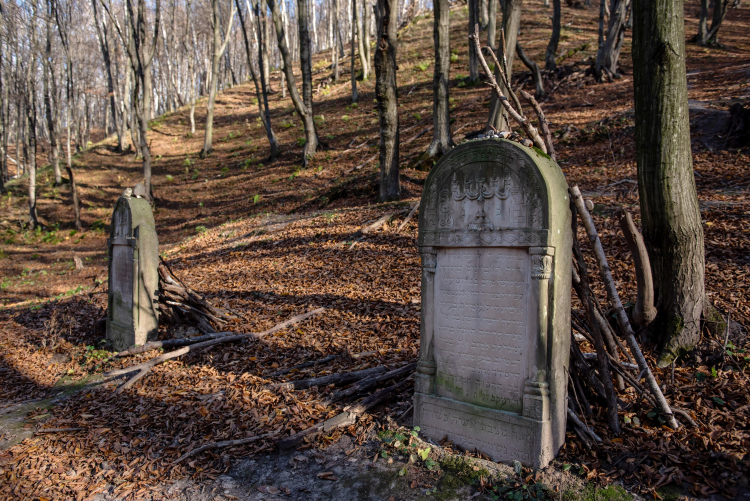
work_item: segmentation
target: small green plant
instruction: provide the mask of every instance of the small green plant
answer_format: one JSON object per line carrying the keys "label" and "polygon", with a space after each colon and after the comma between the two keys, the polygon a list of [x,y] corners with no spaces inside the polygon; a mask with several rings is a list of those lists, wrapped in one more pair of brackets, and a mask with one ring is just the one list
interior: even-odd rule
{"label": "small green plant", "polygon": [[285,121],[280,125],[285,129],[290,129],[290,128],[294,127],[294,123],[290,121]]}
{"label": "small green plant", "polygon": [[200,225],[195,228],[195,229],[198,234],[206,233],[207,229],[205,226],[201,225]]}
{"label": "small green plant", "polygon": [[221,170],[220,168],[220,172],[224,173],[229,172],[229,167],[225,166],[224,167],[223,166]]}
{"label": "small green plant", "polygon": [[345,122],[349,120],[351,118],[347,115],[343,115],[341,118],[341,120],[345,121]]}
{"label": "small green plant", "polygon": [[167,176],[166,174],[166,181],[170,183],[173,182],[173,176],[168,174]]}
{"label": "small green plant", "polygon": [[457,53],[452,53],[450,57],[450,61],[453,63],[457,62],[459,58]]}
{"label": "small green plant", "polygon": [[300,138],[298,138],[296,142],[297,142],[298,146],[302,147],[303,146],[306,144],[306,138],[302,137]]}
{"label": "small green plant", "polygon": [[429,60],[425,60],[425,61],[420,62],[415,65],[418,70],[422,72],[426,71],[429,66],[430,66],[430,62]]}
{"label": "small green plant", "polygon": [[412,116],[415,120],[421,120],[421,114],[419,113],[413,113]]}
{"label": "small green plant", "polygon": [[253,197],[253,204],[257,205],[261,200],[262,198],[260,194],[255,194]]}
{"label": "small green plant", "polygon": [[198,169],[194,169],[191,178],[193,180],[197,179],[199,177],[200,173]]}
{"label": "small green plant", "polygon": [[101,220],[96,220],[91,224],[90,228],[91,230],[96,232],[103,233],[105,232],[106,227],[105,223]]}
{"label": "small green plant", "polygon": [[314,118],[317,123],[321,123],[325,121],[324,115],[317,115],[319,116],[315,116]]}

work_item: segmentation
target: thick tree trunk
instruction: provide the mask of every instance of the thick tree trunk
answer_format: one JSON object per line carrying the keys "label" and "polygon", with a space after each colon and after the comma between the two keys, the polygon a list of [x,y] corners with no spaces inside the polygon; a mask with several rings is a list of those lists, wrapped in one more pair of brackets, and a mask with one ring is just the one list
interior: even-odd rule
{"label": "thick tree trunk", "polygon": [[299,93],[296,84],[296,80],[293,73],[292,60],[291,55],[286,40],[281,11],[278,4],[277,0],[268,0],[268,3],[271,8],[273,20],[275,26],[277,37],[279,50],[283,60],[283,68],[288,90],[296,110],[303,122],[306,136],[306,142],[303,154],[303,166],[307,166],[309,159],[313,157],[317,149],[318,143],[312,108],[308,108]]}
{"label": "thick tree trunk", "polygon": [[[469,78],[471,82],[476,82],[479,77],[479,65],[478,58],[474,44],[469,44]],[[479,0],[468,0],[469,19],[468,24],[468,33],[470,34],[474,32],[475,25],[479,23]]]}
{"label": "thick tree trunk", "polygon": [[376,73],[376,94],[378,105],[380,128],[380,201],[400,200],[399,160],[398,99],[398,91],[396,77],[397,68],[396,63],[398,24],[398,0],[377,0],[377,45],[374,62]]}
{"label": "thick tree trunk", "polygon": [[613,78],[619,77],[617,66],[620,52],[624,38],[627,18],[631,5],[631,0],[613,0],[610,10],[609,19],[606,36],[606,40],[600,50],[598,51],[595,66],[595,75],[597,79],[601,81],[604,73]]}
{"label": "thick tree trunk", "polygon": [[[425,153],[425,157],[432,158],[444,155],[455,145],[452,138],[450,126],[449,97],[450,51],[450,5],[448,0],[434,0],[434,14],[433,37],[435,48],[435,62],[433,84],[433,138]],[[491,0],[495,4],[496,0]]]}
{"label": "thick tree trunk", "polygon": [[700,319],[706,301],[704,289],[704,244],[700,213],[692,166],[685,60],[683,2],[676,0],[633,0],[633,47],[636,155],[643,233],[653,271],[658,313],[653,332],[657,333],[660,346],[659,367],[665,367],[686,350],[692,349],[700,339]]}
{"label": "thick tree trunk", "polygon": [[553,0],[552,34],[546,51],[545,60],[545,69],[548,71],[553,71],[556,67],[556,56],[560,37],[561,27],[561,0]]}
{"label": "thick tree trunk", "polygon": [[[505,41],[505,52],[504,54],[502,44],[499,44],[498,53],[500,62],[505,58],[507,70],[506,72],[509,83],[512,79],[512,70],[516,48],[517,36],[520,24],[523,0],[505,0],[503,7],[503,34]],[[490,126],[494,127],[497,130],[508,130],[509,126],[503,107],[499,102],[495,94],[493,93],[490,104],[490,111],[486,128],[489,130]],[[498,71],[496,70],[495,75],[498,82],[506,96],[509,94],[500,80]]]}

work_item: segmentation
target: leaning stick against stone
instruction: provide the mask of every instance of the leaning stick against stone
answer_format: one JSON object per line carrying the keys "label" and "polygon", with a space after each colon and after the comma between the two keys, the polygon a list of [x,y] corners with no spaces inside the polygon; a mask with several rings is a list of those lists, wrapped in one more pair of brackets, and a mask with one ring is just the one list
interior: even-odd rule
{"label": "leaning stick against stone", "polygon": [[635,334],[631,326],[615,286],[604,250],[590,214],[586,206],[578,186],[573,186],[570,191],[571,195],[580,215],[589,238],[594,249],[597,262],[609,299],[614,307],[618,324],[639,367],[646,378],[649,390],[656,400],[656,405],[665,418],[669,427],[673,429],[678,429],[679,425],[656,380],[635,338]]}
{"label": "leaning stick against stone", "polygon": [[296,316],[268,330],[258,333],[247,333],[225,336],[217,339],[213,339],[183,347],[178,350],[161,355],[143,363],[112,371],[105,374],[105,378],[115,377],[133,372],[138,370],[138,374],[118,388],[117,392],[119,393],[132,386],[135,382],[143,377],[149,372],[151,368],[167,360],[174,358],[214,345],[248,339],[254,339],[258,340],[272,333],[295,324],[310,317],[323,312],[326,308],[318,308],[318,309]]}
{"label": "leaning stick against stone", "polygon": [[382,389],[365,399],[359,403],[347,408],[341,413],[333,417],[279,441],[277,446],[282,450],[294,447],[301,443],[305,437],[316,435],[321,432],[327,432],[337,428],[349,426],[355,423],[359,416],[406,388],[413,382],[411,376],[400,383]]}
{"label": "leaning stick against stone", "polygon": [[513,108],[492,74],[482,53],[479,38],[478,25],[475,25],[475,30],[473,34],[469,36],[475,45],[476,52],[479,60],[487,76],[488,80],[487,84],[494,90],[503,106],[512,118],[519,123],[533,143],[538,148],[546,154],[547,150],[545,143],[534,126],[526,118]]}
{"label": "leaning stick against stone", "polygon": [[530,94],[524,90],[521,90],[521,95],[527,100],[534,110],[539,120],[539,124],[543,134],[543,138],[547,147],[547,152],[552,160],[556,162],[556,154],[548,122],[541,107],[535,98]]}

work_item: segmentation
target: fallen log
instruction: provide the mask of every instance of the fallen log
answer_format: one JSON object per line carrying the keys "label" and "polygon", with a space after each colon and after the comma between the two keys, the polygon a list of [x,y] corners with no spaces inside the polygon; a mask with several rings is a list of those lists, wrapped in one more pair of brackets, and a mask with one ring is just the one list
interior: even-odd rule
{"label": "fallen log", "polygon": [[112,371],[104,374],[105,378],[115,377],[133,372],[138,371],[136,375],[117,389],[118,394],[131,386],[149,372],[151,368],[167,360],[181,356],[190,352],[205,348],[213,345],[237,341],[247,339],[253,339],[258,340],[272,333],[297,323],[310,317],[325,311],[325,308],[318,308],[318,309],[296,316],[269,329],[260,333],[248,333],[225,336],[217,339],[213,339],[197,343],[183,347],[178,350],[161,355],[143,363]]}
{"label": "fallen log", "polygon": [[333,384],[338,385],[346,385],[374,375],[386,372],[386,367],[382,366],[351,372],[332,374],[320,377],[300,380],[290,382],[269,384],[265,387],[268,389],[276,389],[281,388],[289,390],[301,390],[310,388],[314,386],[322,387]]}
{"label": "fallen log", "polygon": [[337,392],[328,397],[322,404],[327,407],[334,403],[362,392],[374,387],[383,382],[415,370],[417,363],[415,362],[396,369],[392,370],[380,375],[374,375],[360,380],[350,387]]}
{"label": "fallen log", "polygon": [[407,388],[413,381],[410,377],[399,383],[380,390],[359,403],[347,408],[340,414],[317,424],[279,441],[278,444],[279,449],[284,450],[297,446],[307,437],[311,437],[322,432],[328,432],[340,427],[350,426],[355,423],[359,416],[386,400],[395,394]]}

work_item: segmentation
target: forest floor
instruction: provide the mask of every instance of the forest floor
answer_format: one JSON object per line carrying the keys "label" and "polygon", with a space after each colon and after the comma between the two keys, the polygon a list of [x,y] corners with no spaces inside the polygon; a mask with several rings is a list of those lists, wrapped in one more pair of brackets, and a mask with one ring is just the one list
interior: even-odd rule
{"label": "forest floor", "polygon": [[[326,307],[326,312],[262,341],[225,345],[158,366],[130,390],[116,395],[111,383],[98,384],[102,372],[152,357],[144,354],[125,361],[110,359],[98,321],[106,310],[108,221],[118,195],[141,180],[141,162],[130,154],[116,153],[114,138],[103,140],[73,159],[85,231],[73,231],[69,184],[54,188],[50,168],[39,170],[39,213],[44,229],[24,229],[28,202],[25,179],[13,180],[0,201],[0,491],[2,499],[441,499],[465,499],[477,492],[492,500],[489,477],[505,477],[494,485],[537,480],[505,466],[483,464],[480,451],[466,451],[470,467],[455,464],[444,448],[433,446],[426,459],[413,460],[393,446],[392,433],[408,434],[410,389],[349,427],[305,444],[300,452],[274,453],[274,441],[339,412],[342,404],[320,405],[330,388],[291,391],[267,389],[268,383],[384,365],[396,367],[416,360],[419,344],[420,276],[416,220],[397,231],[420,194],[426,172],[412,168],[431,138],[432,99],[432,19],[421,17],[403,30],[398,43],[403,203],[377,204],[377,158],[350,174],[345,173],[376,155],[379,141],[373,79],[359,83],[359,104],[351,105],[349,76],[315,93],[318,132],[329,146],[301,169],[303,129],[289,99],[271,95],[272,119],[283,155],[276,162],[266,163],[268,149],[251,84],[222,91],[217,100],[213,155],[200,160],[205,100],[196,109],[197,134],[190,134],[187,108],[159,117],[151,123],[156,221],[162,255],[180,279],[214,303],[241,312],[242,318],[221,329],[255,333],[311,308]],[[688,410],[700,428],[663,429],[642,404],[624,415],[623,435],[613,438],[602,418],[589,422],[605,441],[591,452],[571,433],[558,459],[539,477],[563,499],[628,498],[618,489],[591,491],[591,486],[621,483],[633,494],[656,498],[748,498],[750,400],[747,377],[750,316],[750,174],[747,143],[739,150],[725,137],[730,105],[750,98],[750,6],[729,9],[717,49],[686,45],[694,166],[706,243],[706,287],[711,300],[731,321],[729,355],[715,347],[725,339],[706,332],[699,348],[673,370],[655,370],[669,400]],[[632,67],[629,32],[620,57],[624,78],[600,85],[581,75],[548,82],[544,109],[555,133],[559,162],[571,186],[577,184],[595,204],[594,216],[623,301],[635,301],[635,271],[617,223],[616,212],[626,208],[640,221],[633,137]],[[484,85],[468,85],[467,11],[462,5],[452,9],[451,115],[456,142],[485,124],[490,92]],[[568,71],[589,66],[596,51],[598,11],[565,7],[560,49],[570,55],[559,63]],[[541,64],[550,33],[548,11],[540,4],[525,11],[519,39],[528,54]],[[201,444],[267,433],[277,436],[239,447],[214,450],[175,466],[172,461]],[[332,354],[344,355],[332,363],[277,377],[273,372]],[[361,226],[389,213],[393,217],[379,230],[354,243],[352,236]],[[697,30],[698,1],[686,2],[687,37]],[[190,335],[195,329],[163,325],[160,338]],[[69,433],[34,434],[41,428],[81,428]],[[316,69],[329,64],[322,53],[315,58]],[[515,62],[516,79],[523,78],[525,68]],[[73,257],[81,258],[84,269],[76,270]],[[279,92],[278,72],[271,82]]]}

